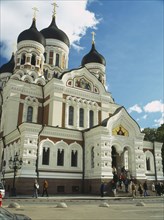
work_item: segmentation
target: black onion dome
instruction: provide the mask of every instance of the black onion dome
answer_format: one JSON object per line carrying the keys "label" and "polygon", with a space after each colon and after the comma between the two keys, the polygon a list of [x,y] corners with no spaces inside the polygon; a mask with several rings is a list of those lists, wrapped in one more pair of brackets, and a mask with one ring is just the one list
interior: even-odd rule
{"label": "black onion dome", "polygon": [[105,67],[106,63],[105,59],[100,53],[99,54],[95,48],[95,44],[93,43],[92,42],[92,47],[89,53],[84,56],[82,60],[81,65],[84,66],[86,64],[95,62],[93,63],[99,63],[104,65]]}
{"label": "black onion dome", "polygon": [[5,64],[0,67],[0,73],[3,73],[8,72],[13,73],[14,68],[15,66],[14,53],[13,53],[11,58],[9,62]]}
{"label": "black onion dome", "polygon": [[70,45],[69,39],[67,35],[60,29],[58,28],[56,24],[55,17],[53,17],[52,20],[51,24],[49,25],[50,26],[40,31],[43,35],[45,38],[46,39],[55,39],[59,40],[63,42],[69,47]]}
{"label": "black onion dome", "polygon": [[36,21],[34,18],[31,26],[29,29],[25,30],[19,34],[21,35],[18,36],[17,43],[18,43],[25,40],[30,40],[35,41],[43,45],[44,47],[46,44],[45,39],[43,35],[37,30],[36,25]]}

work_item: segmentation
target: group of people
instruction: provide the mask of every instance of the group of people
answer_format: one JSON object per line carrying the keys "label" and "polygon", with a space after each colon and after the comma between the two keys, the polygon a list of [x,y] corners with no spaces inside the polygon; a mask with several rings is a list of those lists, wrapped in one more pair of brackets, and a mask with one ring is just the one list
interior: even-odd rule
{"label": "group of people", "polygon": [[[105,195],[104,194],[104,191],[111,190],[112,190],[113,193],[115,197],[117,189],[121,190],[124,188],[126,193],[132,193],[132,197],[134,198],[138,194],[141,196],[145,196],[143,197],[149,196],[148,191],[148,185],[146,180],[145,179],[144,183],[140,183],[136,184],[136,181],[130,177],[130,175],[127,170],[126,172],[124,165],[121,169],[121,171],[120,175],[118,175],[116,167],[113,166],[113,171],[112,169],[113,174],[113,178],[110,183],[111,184],[106,184],[103,182],[101,183],[100,192],[101,196]],[[164,195],[164,184],[160,182],[159,182],[154,183],[156,184],[152,183],[151,189],[149,185],[149,192],[152,191],[151,193],[152,195],[156,193],[157,196],[161,196]],[[110,185],[110,190],[109,188]]]}
{"label": "group of people", "polygon": [[[38,198],[39,185],[37,180],[34,181],[34,187],[33,185],[34,190],[33,197]],[[48,181],[46,180],[44,180],[43,185],[42,198],[44,195],[45,193],[48,198]]]}

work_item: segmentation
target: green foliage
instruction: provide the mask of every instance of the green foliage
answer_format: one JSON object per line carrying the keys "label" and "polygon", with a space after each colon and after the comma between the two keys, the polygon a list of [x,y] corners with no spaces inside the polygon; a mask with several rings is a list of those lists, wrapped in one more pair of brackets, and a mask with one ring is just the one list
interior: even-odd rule
{"label": "green foliage", "polygon": [[149,141],[157,141],[163,143],[162,150],[161,154],[162,154],[163,171],[164,173],[164,124],[162,124],[159,128],[155,129],[156,128],[146,128],[141,132],[146,134],[145,135],[144,140]]}

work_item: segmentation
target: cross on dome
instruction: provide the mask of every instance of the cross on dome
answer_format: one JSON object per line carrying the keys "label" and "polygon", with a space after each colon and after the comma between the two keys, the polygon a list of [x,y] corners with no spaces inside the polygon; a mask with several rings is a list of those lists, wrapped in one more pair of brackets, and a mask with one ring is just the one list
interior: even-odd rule
{"label": "cross on dome", "polygon": [[36,7],[31,8],[34,10],[33,19],[36,20],[36,12],[39,12],[38,8]]}
{"label": "cross on dome", "polygon": [[55,3],[57,2],[54,0],[54,3],[51,4],[54,6],[53,11],[53,17],[57,16],[56,15],[56,8],[59,6]]}
{"label": "cross on dome", "polygon": [[91,31],[92,37],[92,44],[96,43],[95,42],[95,35],[96,35],[94,31],[92,33]]}

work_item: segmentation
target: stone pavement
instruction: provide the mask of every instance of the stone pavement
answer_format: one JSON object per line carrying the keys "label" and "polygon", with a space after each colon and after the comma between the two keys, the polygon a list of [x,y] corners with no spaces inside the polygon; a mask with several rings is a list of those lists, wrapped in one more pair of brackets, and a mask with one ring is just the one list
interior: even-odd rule
{"label": "stone pavement", "polygon": [[[24,214],[32,218],[32,220],[93,220],[91,219],[98,220],[129,220],[164,220],[164,197],[137,198],[133,200],[132,198],[106,197],[103,198],[94,196],[93,197],[87,196],[66,196],[68,197],[60,196],[56,196],[54,197],[40,197],[36,199],[28,197],[6,198],[3,201],[3,207],[10,211],[15,213]],[[14,202],[21,204],[19,209],[8,208],[8,205]],[[62,203],[64,203],[68,206],[65,208],[58,208],[57,205]],[[144,206],[138,206],[138,204],[142,202]],[[104,205],[108,204],[108,207]],[[100,207],[104,206],[106,207]]]}

